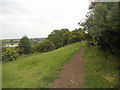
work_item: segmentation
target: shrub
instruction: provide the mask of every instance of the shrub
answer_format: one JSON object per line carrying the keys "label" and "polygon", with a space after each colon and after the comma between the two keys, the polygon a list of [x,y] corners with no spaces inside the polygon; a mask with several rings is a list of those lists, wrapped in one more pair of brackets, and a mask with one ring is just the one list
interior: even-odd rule
{"label": "shrub", "polygon": [[20,46],[13,47],[16,48],[14,50],[20,55],[25,54],[24,51],[24,49],[19,47]]}
{"label": "shrub", "polygon": [[45,39],[47,40],[44,40],[38,43],[34,46],[35,50],[39,52],[46,52],[51,51],[55,49],[55,47],[54,43],[49,40]]}
{"label": "shrub", "polygon": [[18,53],[11,48],[9,47],[8,46],[5,52],[3,52],[2,56],[2,60],[5,62],[16,60],[18,57],[19,56]]}

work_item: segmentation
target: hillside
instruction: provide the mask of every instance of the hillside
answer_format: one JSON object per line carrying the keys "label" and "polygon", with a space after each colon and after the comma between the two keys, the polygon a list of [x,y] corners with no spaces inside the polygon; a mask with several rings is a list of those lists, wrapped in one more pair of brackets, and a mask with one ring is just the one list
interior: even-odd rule
{"label": "hillside", "polygon": [[46,53],[42,53],[32,54],[28,56],[26,55],[21,57],[15,61],[14,61],[7,63],[3,63],[3,88],[38,88],[49,87],[49,83],[55,79],[56,78],[63,67],[71,58],[79,49],[85,46],[85,42],[81,42],[83,43],[77,43],[66,46],[50,52]]}

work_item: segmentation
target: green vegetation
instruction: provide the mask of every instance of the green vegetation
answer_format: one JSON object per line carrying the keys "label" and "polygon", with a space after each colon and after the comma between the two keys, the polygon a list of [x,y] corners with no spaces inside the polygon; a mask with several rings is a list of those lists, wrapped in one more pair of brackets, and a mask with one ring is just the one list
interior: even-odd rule
{"label": "green vegetation", "polygon": [[15,61],[10,62],[6,63],[3,63],[2,67],[3,71],[2,75],[3,79],[2,86],[3,84],[3,88],[42,88],[49,87],[49,83],[55,79],[58,75],[60,71],[63,67],[80,48],[84,47],[86,43],[84,42],[80,43],[77,43],[66,46],[55,50],[50,52],[45,53],[31,54],[19,57],[20,58]]}
{"label": "green vegetation", "polygon": [[84,81],[83,88],[115,88],[119,87],[116,85],[118,85],[117,68],[118,65],[115,57],[110,57],[108,53],[109,52],[105,52],[105,53],[99,50],[95,47],[87,47],[84,52],[84,56],[85,68],[86,66]]}
{"label": "green vegetation", "polygon": [[19,45],[21,49],[23,49],[25,54],[28,54],[32,52],[32,46],[31,42],[27,36],[23,36],[22,39],[20,39]]}
{"label": "green vegetation", "polygon": [[59,30],[53,30],[55,31],[51,32],[50,36],[49,34],[48,37],[47,39],[48,39],[54,43],[56,47],[57,48],[61,47],[63,44],[62,45],[62,40],[63,34],[69,32],[69,30],[67,29],[63,29]]}
{"label": "green vegetation", "polygon": [[120,52],[120,2],[116,3],[118,2],[106,2],[108,3],[103,2],[99,3],[101,2],[92,2],[90,6],[91,11],[87,13],[85,22],[84,22],[79,25],[83,26],[85,31],[88,32],[87,34],[89,42],[93,42],[92,43],[99,46],[101,50],[107,51],[108,50],[112,55],[119,56]]}
{"label": "green vegetation", "polygon": [[70,33],[68,38],[68,42],[67,43],[69,44],[82,41],[83,40],[84,40],[85,31],[84,33],[83,29],[79,28],[79,29],[74,30],[71,32]]}
{"label": "green vegetation", "polygon": [[68,44],[68,40],[70,33],[71,32],[66,32],[68,33],[64,33],[62,38],[62,42],[63,46],[67,45]]}
{"label": "green vegetation", "polygon": [[120,86],[120,83],[117,82],[120,80],[120,76],[118,76],[120,73],[120,34],[120,2],[113,2],[115,3],[109,2],[106,3],[102,2],[91,2],[90,7],[90,11],[87,13],[85,22],[79,23],[87,33],[85,35],[88,42],[90,44],[98,48],[96,48],[88,46],[84,53],[84,57],[86,68],[87,66],[85,73],[86,71],[86,75],[84,81],[84,87],[91,88],[111,88]]}
{"label": "green vegetation", "polygon": [[18,53],[20,55],[25,54],[24,51],[24,49],[19,47],[20,46],[15,46],[17,47],[12,47],[12,49]]}
{"label": "green vegetation", "polygon": [[[117,64],[120,64],[120,10],[120,1],[118,4],[117,2],[111,3],[105,3],[91,2],[89,9],[90,9],[86,16],[86,18],[83,22],[77,23],[83,28],[76,29],[72,31],[70,31],[67,29],[55,30],[49,34],[47,38],[46,39],[42,41],[35,39],[30,41],[28,37],[24,36],[19,42],[19,46],[14,48],[10,50],[5,47],[1,47],[3,48],[3,54],[2,56],[4,61],[9,61],[13,62],[3,63],[3,87],[8,88],[14,87],[15,88],[19,87],[20,88],[38,88],[49,87],[49,83],[55,79],[64,65],[68,62],[74,53],[81,48],[85,46],[86,43],[81,41],[85,40],[93,46],[88,45],[85,50],[84,54],[84,58],[85,66],[86,67],[83,87],[88,88],[113,88],[118,86],[116,85],[120,85],[118,82],[120,78],[117,76],[120,72],[120,66]],[[14,45],[14,42],[18,43],[18,39],[17,41],[12,40],[6,42],[4,41],[2,42],[4,46],[7,43]],[[29,54],[33,52],[33,47],[35,48],[34,51],[42,52],[46,52],[47,53],[43,53]],[[18,59],[17,59],[17,54],[21,55]],[[16,59],[18,60],[16,61],[11,61]],[[75,43],[77,42],[81,42],[82,43]],[[74,43],[76,44],[71,44]],[[50,51],[52,52],[47,52]]]}
{"label": "green vegetation", "polygon": [[46,52],[51,51],[55,49],[55,47],[54,43],[47,39],[45,40],[44,40],[38,43],[34,46],[35,50],[39,52]]}
{"label": "green vegetation", "polygon": [[18,53],[11,48],[9,47],[7,47],[5,51],[4,49],[4,52],[2,54],[2,61],[6,62],[16,60],[18,57],[19,56]]}

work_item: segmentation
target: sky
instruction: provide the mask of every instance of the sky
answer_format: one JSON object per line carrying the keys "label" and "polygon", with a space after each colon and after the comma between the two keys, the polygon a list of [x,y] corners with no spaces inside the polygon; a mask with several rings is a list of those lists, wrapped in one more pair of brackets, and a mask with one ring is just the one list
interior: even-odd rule
{"label": "sky", "polygon": [[78,24],[78,22],[84,20],[85,16],[88,11],[89,3],[90,3],[89,0],[0,0],[0,40],[1,38],[6,39],[14,39],[23,38],[21,37],[25,35],[28,36],[30,38],[34,38],[47,37],[53,30],[64,29],[62,28],[67,28],[71,31],[75,29],[80,27]]}

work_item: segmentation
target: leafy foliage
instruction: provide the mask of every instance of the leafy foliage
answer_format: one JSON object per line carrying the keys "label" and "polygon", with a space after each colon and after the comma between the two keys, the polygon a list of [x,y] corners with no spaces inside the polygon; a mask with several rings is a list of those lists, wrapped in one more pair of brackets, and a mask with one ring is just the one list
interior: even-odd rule
{"label": "leafy foliage", "polygon": [[68,43],[69,44],[77,42],[84,40],[84,31],[83,33],[81,28],[79,29],[77,31],[77,29],[73,31],[69,34]]}
{"label": "leafy foliage", "polygon": [[54,43],[49,40],[44,40],[36,44],[34,48],[35,48],[36,51],[41,52],[46,52],[51,51],[55,49],[55,47]]}
{"label": "leafy foliage", "polygon": [[68,32],[64,34],[63,35],[62,40],[63,46],[66,45],[77,42],[81,41],[85,39],[85,31],[81,28],[77,29],[76,29],[70,32]]}
{"label": "leafy foliage", "polygon": [[115,2],[113,3],[92,3],[90,10],[86,16],[86,18],[87,18],[85,22],[80,24],[80,25],[84,27],[85,31],[88,32],[87,35],[87,39],[94,44],[99,45],[99,47],[103,50],[109,50],[112,54],[117,55],[119,55],[120,51],[120,44],[119,46],[120,42],[120,1],[119,3]]}
{"label": "leafy foliage", "polygon": [[68,39],[70,35],[70,32],[66,32],[68,33],[64,33],[62,38],[62,42],[63,46],[68,44]]}
{"label": "leafy foliage", "polygon": [[24,53],[27,54],[31,53],[32,51],[32,47],[31,42],[27,36],[23,36],[19,43],[19,47],[24,50]]}
{"label": "leafy foliage", "polygon": [[19,56],[18,53],[11,48],[9,47],[5,48],[7,49],[2,53],[2,61],[6,62],[16,60],[18,57]]}
{"label": "leafy foliage", "polygon": [[24,52],[24,48],[19,48],[21,47],[17,46],[13,48],[15,49],[14,50],[20,55],[25,54]]}
{"label": "leafy foliage", "polygon": [[60,30],[53,30],[55,31],[51,32],[50,36],[49,34],[48,37],[47,39],[48,39],[54,43],[57,49],[58,48],[62,46],[62,40],[63,34],[69,32],[69,30],[67,29],[62,29]]}

